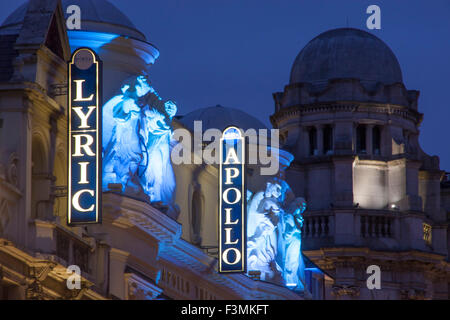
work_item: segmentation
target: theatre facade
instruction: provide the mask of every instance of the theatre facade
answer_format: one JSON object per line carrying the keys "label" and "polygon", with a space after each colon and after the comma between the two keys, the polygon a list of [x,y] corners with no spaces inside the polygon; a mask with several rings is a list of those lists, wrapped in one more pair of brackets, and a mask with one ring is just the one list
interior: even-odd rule
{"label": "theatre facade", "polygon": [[[437,156],[429,156],[419,146],[419,129],[423,116],[419,111],[418,91],[406,89],[396,56],[384,42],[365,31],[347,28],[326,31],[309,42],[295,59],[290,79],[283,92],[274,93],[275,108],[270,120],[276,132],[242,110],[218,105],[187,112],[170,97],[161,97],[151,75],[151,66],[158,61],[159,51],[123,13],[106,0],[30,0],[13,12],[0,27],[0,299],[121,299],[125,300],[214,299],[448,299],[450,275],[448,256],[448,213],[450,209],[450,184]],[[78,5],[82,13],[81,30],[67,30],[67,6]],[[380,268],[381,288],[373,288],[367,283],[373,266]]]}

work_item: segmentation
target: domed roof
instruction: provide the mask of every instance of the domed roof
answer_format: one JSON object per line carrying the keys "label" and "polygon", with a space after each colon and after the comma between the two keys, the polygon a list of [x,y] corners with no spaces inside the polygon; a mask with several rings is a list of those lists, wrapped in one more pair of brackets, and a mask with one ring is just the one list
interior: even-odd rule
{"label": "domed roof", "polygon": [[194,130],[194,121],[202,121],[202,127],[203,131],[210,129],[218,129],[222,131],[227,127],[233,125],[243,130],[252,129],[258,130],[259,129],[268,129],[262,122],[251,115],[238,109],[216,105],[218,106],[202,108],[191,112],[180,118],[179,121],[187,128],[192,131]]}
{"label": "domed roof", "polygon": [[[66,19],[69,15],[67,12],[67,7],[71,5],[76,5],[80,7],[81,11],[81,31],[91,31],[117,34],[134,38],[144,41],[147,39],[145,37],[141,32],[137,30],[135,26],[125,14],[124,14],[111,3],[105,0],[62,0],[62,9]],[[27,10],[28,2],[26,2],[10,14],[6,19],[1,26],[1,28],[22,24]]]}
{"label": "domed roof", "polygon": [[312,40],[301,50],[294,63],[291,72],[290,83],[308,82],[310,83],[325,82],[330,79],[341,78],[354,78],[359,79],[363,82],[379,82],[387,84],[402,82],[402,73],[397,59],[389,47],[381,40],[375,36],[369,33],[358,29],[348,28],[340,28],[325,32],[316,37]]}

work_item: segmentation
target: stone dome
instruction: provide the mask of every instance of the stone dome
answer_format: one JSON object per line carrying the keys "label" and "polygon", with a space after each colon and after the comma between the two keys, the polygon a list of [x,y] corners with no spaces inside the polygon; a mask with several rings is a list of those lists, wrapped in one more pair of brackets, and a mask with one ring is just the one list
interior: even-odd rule
{"label": "stone dome", "polygon": [[214,128],[222,131],[227,127],[233,125],[243,130],[252,129],[258,130],[259,129],[269,129],[262,122],[251,115],[238,109],[217,105],[217,106],[203,108],[193,111],[178,119],[185,127],[192,131],[194,130],[194,121],[202,121],[202,127],[203,131]]}
{"label": "stone dome", "polygon": [[[118,8],[108,1],[104,0],[62,0],[62,10],[66,18],[69,16],[66,11],[68,6],[73,5],[78,5],[81,10],[81,31],[91,31],[117,34],[123,36],[134,38],[138,40],[146,41],[146,37],[139,31],[126,15],[121,12]],[[25,2],[6,18],[0,28],[16,29],[22,24],[27,10],[28,2]]]}
{"label": "stone dome", "polygon": [[315,83],[326,82],[331,79],[342,78],[350,78],[359,79],[363,82],[367,82],[389,84],[403,82],[401,69],[397,59],[389,47],[381,40],[375,36],[369,33],[358,29],[348,28],[341,28],[327,31],[314,38],[304,47],[298,55],[294,63],[291,71],[290,80],[291,84],[304,82],[311,83]]}

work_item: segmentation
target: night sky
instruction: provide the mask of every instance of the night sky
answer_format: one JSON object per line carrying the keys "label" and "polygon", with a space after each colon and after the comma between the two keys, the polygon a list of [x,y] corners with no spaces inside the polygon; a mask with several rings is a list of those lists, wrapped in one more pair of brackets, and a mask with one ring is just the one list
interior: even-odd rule
{"label": "night sky", "polygon": [[[278,0],[125,0],[109,0],[121,9],[160,51],[161,55],[152,69],[151,78],[154,86],[161,96],[178,101],[180,115],[199,108],[218,104],[241,109],[252,114],[269,126],[269,117],[274,111],[272,92],[282,91],[288,82],[291,67],[297,54],[312,38],[329,29],[348,26],[368,31],[379,37],[393,50],[399,61],[407,89],[420,90],[419,111],[425,114],[421,130],[420,144],[426,153],[440,156],[442,169],[450,172],[450,133],[448,127],[450,116],[450,0],[444,0],[397,0],[393,1],[319,0],[298,1]],[[366,30],[366,9],[371,3],[381,7],[381,30]],[[0,20],[2,21],[25,0],[10,1],[0,0]]]}

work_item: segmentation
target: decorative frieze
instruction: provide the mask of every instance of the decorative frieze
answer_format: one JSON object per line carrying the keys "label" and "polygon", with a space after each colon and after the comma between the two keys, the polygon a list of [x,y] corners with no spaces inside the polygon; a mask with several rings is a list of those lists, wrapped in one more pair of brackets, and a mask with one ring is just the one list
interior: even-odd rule
{"label": "decorative frieze", "polygon": [[358,297],[360,294],[360,288],[359,286],[351,285],[334,285],[332,288],[332,293],[335,297],[341,298],[345,296],[354,297]]}

